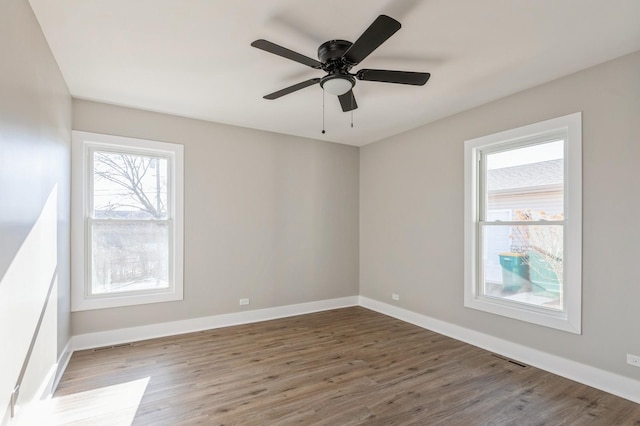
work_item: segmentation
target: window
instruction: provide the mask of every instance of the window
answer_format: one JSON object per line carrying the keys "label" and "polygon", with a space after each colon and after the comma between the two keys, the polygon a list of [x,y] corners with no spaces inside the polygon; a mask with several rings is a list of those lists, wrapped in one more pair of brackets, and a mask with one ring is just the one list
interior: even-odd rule
{"label": "window", "polygon": [[159,302],[181,300],[183,292],[182,278],[183,226],[183,149],[181,145],[74,131],[72,150],[73,187],[72,194],[72,310],[76,311]]}
{"label": "window", "polygon": [[471,140],[465,141],[465,306],[504,316],[580,334],[581,324],[581,113],[566,116]]}

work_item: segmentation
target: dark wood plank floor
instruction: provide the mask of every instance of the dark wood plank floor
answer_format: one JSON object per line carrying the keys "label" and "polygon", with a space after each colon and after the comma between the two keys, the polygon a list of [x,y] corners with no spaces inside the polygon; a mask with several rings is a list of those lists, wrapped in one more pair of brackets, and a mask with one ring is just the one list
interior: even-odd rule
{"label": "dark wood plank floor", "polygon": [[233,425],[544,425],[640,425],[640,405],[534,368],[515,364],[483,350],[360,307],[354,307],[276,320],[145,341],[118,348],[74,353],[46,415],[51,424],[107,424],[165,425],[186,424]]}

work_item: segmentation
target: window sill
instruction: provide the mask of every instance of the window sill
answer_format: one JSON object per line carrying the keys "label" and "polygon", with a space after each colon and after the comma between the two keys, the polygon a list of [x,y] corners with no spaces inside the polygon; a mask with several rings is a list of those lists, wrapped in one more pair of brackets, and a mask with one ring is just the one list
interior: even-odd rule
{"label": "window sill", "polygon": [[72,312],[130,306],[155,303],[170,302],[183,300],[183,296],[182,291],[168,291],[164,293],[156,292],[152,294],[128,294],[108,295],[89,298],[85,297],[72,307]]}

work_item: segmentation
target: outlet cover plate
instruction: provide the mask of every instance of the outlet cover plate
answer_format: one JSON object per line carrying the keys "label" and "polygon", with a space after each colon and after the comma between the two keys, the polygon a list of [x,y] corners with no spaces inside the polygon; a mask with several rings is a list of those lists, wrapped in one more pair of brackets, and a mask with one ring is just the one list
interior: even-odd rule
{"label": "outlet cover plate", "polygon": [[627,363],[631,365],[636,367],[640,367],[640,356],[633,355],[631,354],[627,354]]}

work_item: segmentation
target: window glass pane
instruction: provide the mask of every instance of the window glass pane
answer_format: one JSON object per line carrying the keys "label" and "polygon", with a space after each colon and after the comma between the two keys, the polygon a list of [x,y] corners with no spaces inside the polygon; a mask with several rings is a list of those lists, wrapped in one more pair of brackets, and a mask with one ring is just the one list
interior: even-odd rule
{"label": "window glass pane", "polygon": [[496,220],[491,218],[489,212],[499,210],[508,210],[512,212],[512,220],[562,220],[564,215],[563,201],[564,197],[564,141],[559,140],[485,155],[486,167],[486,174],[485,178],[486,186],[486,220]]}
{"label": "window glass pane", "polygon": [[94,151],[93,156],[94,167],[93,178],[93,218],[130,219],[167,219],[167,185],[168,163],[167,158],[103,151]]}
{"label": "window glass pane", "polygon": [[482,246],[480,291],[482,295],[554,310],[563,310],[563,225],[521,225],[517,226],[499,225],[484,225],[482,229]]}
{"label": "window glass pane", "polygon": [[95,222],[91,224],[92,257],[91,262],[91,294],[100,294],[168,288],[169,276],[169,225],[165,223],[149,223],[141,222],[129,223],[121,221]]}

